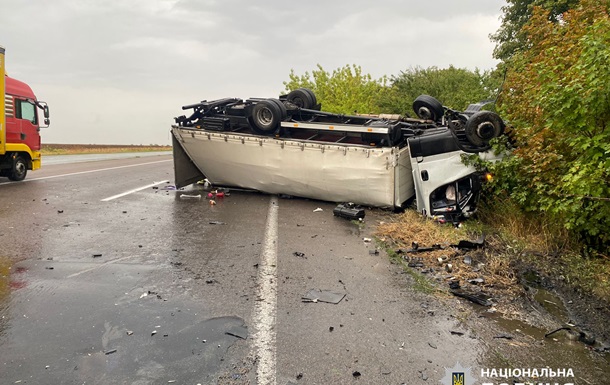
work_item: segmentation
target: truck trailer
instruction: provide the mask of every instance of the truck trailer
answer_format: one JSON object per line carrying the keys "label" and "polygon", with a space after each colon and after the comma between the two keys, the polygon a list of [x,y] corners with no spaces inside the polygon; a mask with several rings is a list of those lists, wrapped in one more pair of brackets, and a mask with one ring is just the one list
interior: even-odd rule
{"label": "truck trailer", "polygon": [[193,110],[190,116],[178,116],[172,128],[175,180],[179,188],[204,179],[218,187],[235,187],[335,202],[348,202],[375,207],[401,208],[415,200],[418,211],[428,216],[454,220],[474,214],[481,189],[482,174],[462,162],[462,155],[474,153],[491,160],[490,140],[503,134],[505,126],[501,118],[493,112],[480,110],[487,102],[472,104],[462,112],[445,107],[433,97],[423,94],[414,101],[413,106],[416,116],[355,114],[351,115],[337,114],[323,111],[312,90],[300,88],[278,98],[220,99],[183,106],[183,110]]}
{"label": "truck trailer", "polygon": [[[8,76],[5,70],[5,49],[0,46],[0,96],[0,135],[0,177],[6,177],[14,181],[22,181],[26,176],[28,170],[35,170],[41,167],[41,145],[40,128],[49,126],[49,110],[46,103],[38,100],[32,90],[27,84]],[[38,108],[44,113],[43,126],[39,123]]]}

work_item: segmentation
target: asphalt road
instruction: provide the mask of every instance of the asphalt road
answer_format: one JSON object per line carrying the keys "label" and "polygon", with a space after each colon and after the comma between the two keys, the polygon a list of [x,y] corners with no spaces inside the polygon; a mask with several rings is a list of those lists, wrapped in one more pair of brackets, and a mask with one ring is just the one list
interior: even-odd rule
{"label": "asphalt road", "polygon": [[[438,383],[458,361],[476,372],[487,347],[459,323],[452,305],[459,300],[441,302],[413,290],[410,279],[382,253],[376,254],[374,243],[365,241],[386,213],[368,210],[364,226],[332,216],[333,204],[301,199],[285,199],[257,193],[236,191],[210,205],[201,186],[179,191],[168,189],[173,180],[171,156],[155,157],[50,165],[29,174],[25,182],[13,183],[0,178],[0,377],[2,383],[55,384],[399,384]],[[302,298],[311,289],[327,290],[346,296],[338,303],[304,302]]]}

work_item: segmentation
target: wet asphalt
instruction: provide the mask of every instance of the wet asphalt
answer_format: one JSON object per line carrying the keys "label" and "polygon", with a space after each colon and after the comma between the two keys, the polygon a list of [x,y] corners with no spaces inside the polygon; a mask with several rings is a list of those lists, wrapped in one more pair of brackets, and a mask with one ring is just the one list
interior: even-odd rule
{"label": "wet asphalt", "polygon": [[[390,262],[384,252],[375,253],[375,242],[364,242],[388,213],[370,209],[362,226],[331,215],[334,204],[300,199],[280,199],[268,195],[234,190],[211,205],[202,186],[193,186],[184,191],[173,191],[173,166],[170,155],[115,160],[52,164],[29,174],[25,182],[12,183],[0,178],[0,378],[2,384],[256,384],[259,353],[257,306],[261,301],[261,279],[271,279],[278,289],[271,316],[274,339],[268,355],[274,362],[273,384],[401,384],[436,383],[458,362],[476,372],[486,353],[486,345],[460,323],[453,307],[412,289],[411,278]],[[277,239],[270,240],[278,254],[273,277],[262,276],[269,208],[277,204]],[[346,295],[339,304],[303,302],[302,296],[311,289],[329,290]]]}

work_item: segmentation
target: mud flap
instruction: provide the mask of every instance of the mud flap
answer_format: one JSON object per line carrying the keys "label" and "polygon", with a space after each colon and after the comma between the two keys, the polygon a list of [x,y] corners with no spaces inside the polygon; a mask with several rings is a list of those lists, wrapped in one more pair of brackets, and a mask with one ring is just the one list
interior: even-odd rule
{"label": "mud flap", "polygon": [[181,188],[197,182],[206,178],[206,176],[197,168],[183,148],[172,131],[172,142],[174,166],[175,184],[177,188]]}

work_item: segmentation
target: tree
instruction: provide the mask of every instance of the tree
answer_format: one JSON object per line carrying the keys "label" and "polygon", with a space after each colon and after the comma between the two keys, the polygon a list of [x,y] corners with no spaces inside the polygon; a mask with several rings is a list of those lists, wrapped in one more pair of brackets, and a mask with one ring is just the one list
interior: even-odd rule
{"label": "tree", "polygon": [[290,81],[284,82],[287,92],[304,86],[312,90],[325,111],[348,114],[356,112],[361,113],[380,113],[380,103],[387,91],[387,77],[376,80],[369,74],[364,74],[361,67],[355,65],[338,68],[331,73],[324,70],[321,65],[317,65],[317,69],[299,76],[292,69],[289,75]]}
{"label": "tree", "polygon": [[393,76],[391,80],[391,91],[382,104],[386,112],[403,114],[412,111],[412,103],[420,94],[427,94],[436,98],[444,105],[459,110],[463,110],[471,103],[493,98],[497,86],[495,81],[490,76],[490,72],[471,71],[450,66],[449,68],[441,69],[434,67],[424,69],[419,67],[413,68],[403,71],[397,76]]}
{"label": "tree", "polygon": [[512,124],[517,147],[512,157],[500,167],[504,186],[511,186],[510,195],[527,210],[548,213],[598,249],[603,249],[607,252],[610,241],[610,97],[610,19],[608,2],[602,5],[595,0],[581,0],[579,7],[565,13],[561,23],[551,22],[551,12],[541,7],[534,7],[531,20],[522,29],[529,48],[515,54],[507,77],[505,90],[499,101],[500,109]]}
{"label": "tree", "polygon": [[502,23],[498,31],[490,37],[492,41],[496,42],[496,46],[494,50],[494,57],[503,61],[507,61],[517,52],[527,46],[527,40],[522,28],[530,19],[532,15],[532,11],[535,6],[541,7],[548,12],[546,16],[547,20],[557,22],[561,19],[561,15],[565,12],[575,7],[579,2],[579,0],[507,0],[507,5],[501,8],[504,13],[502,19]]}

